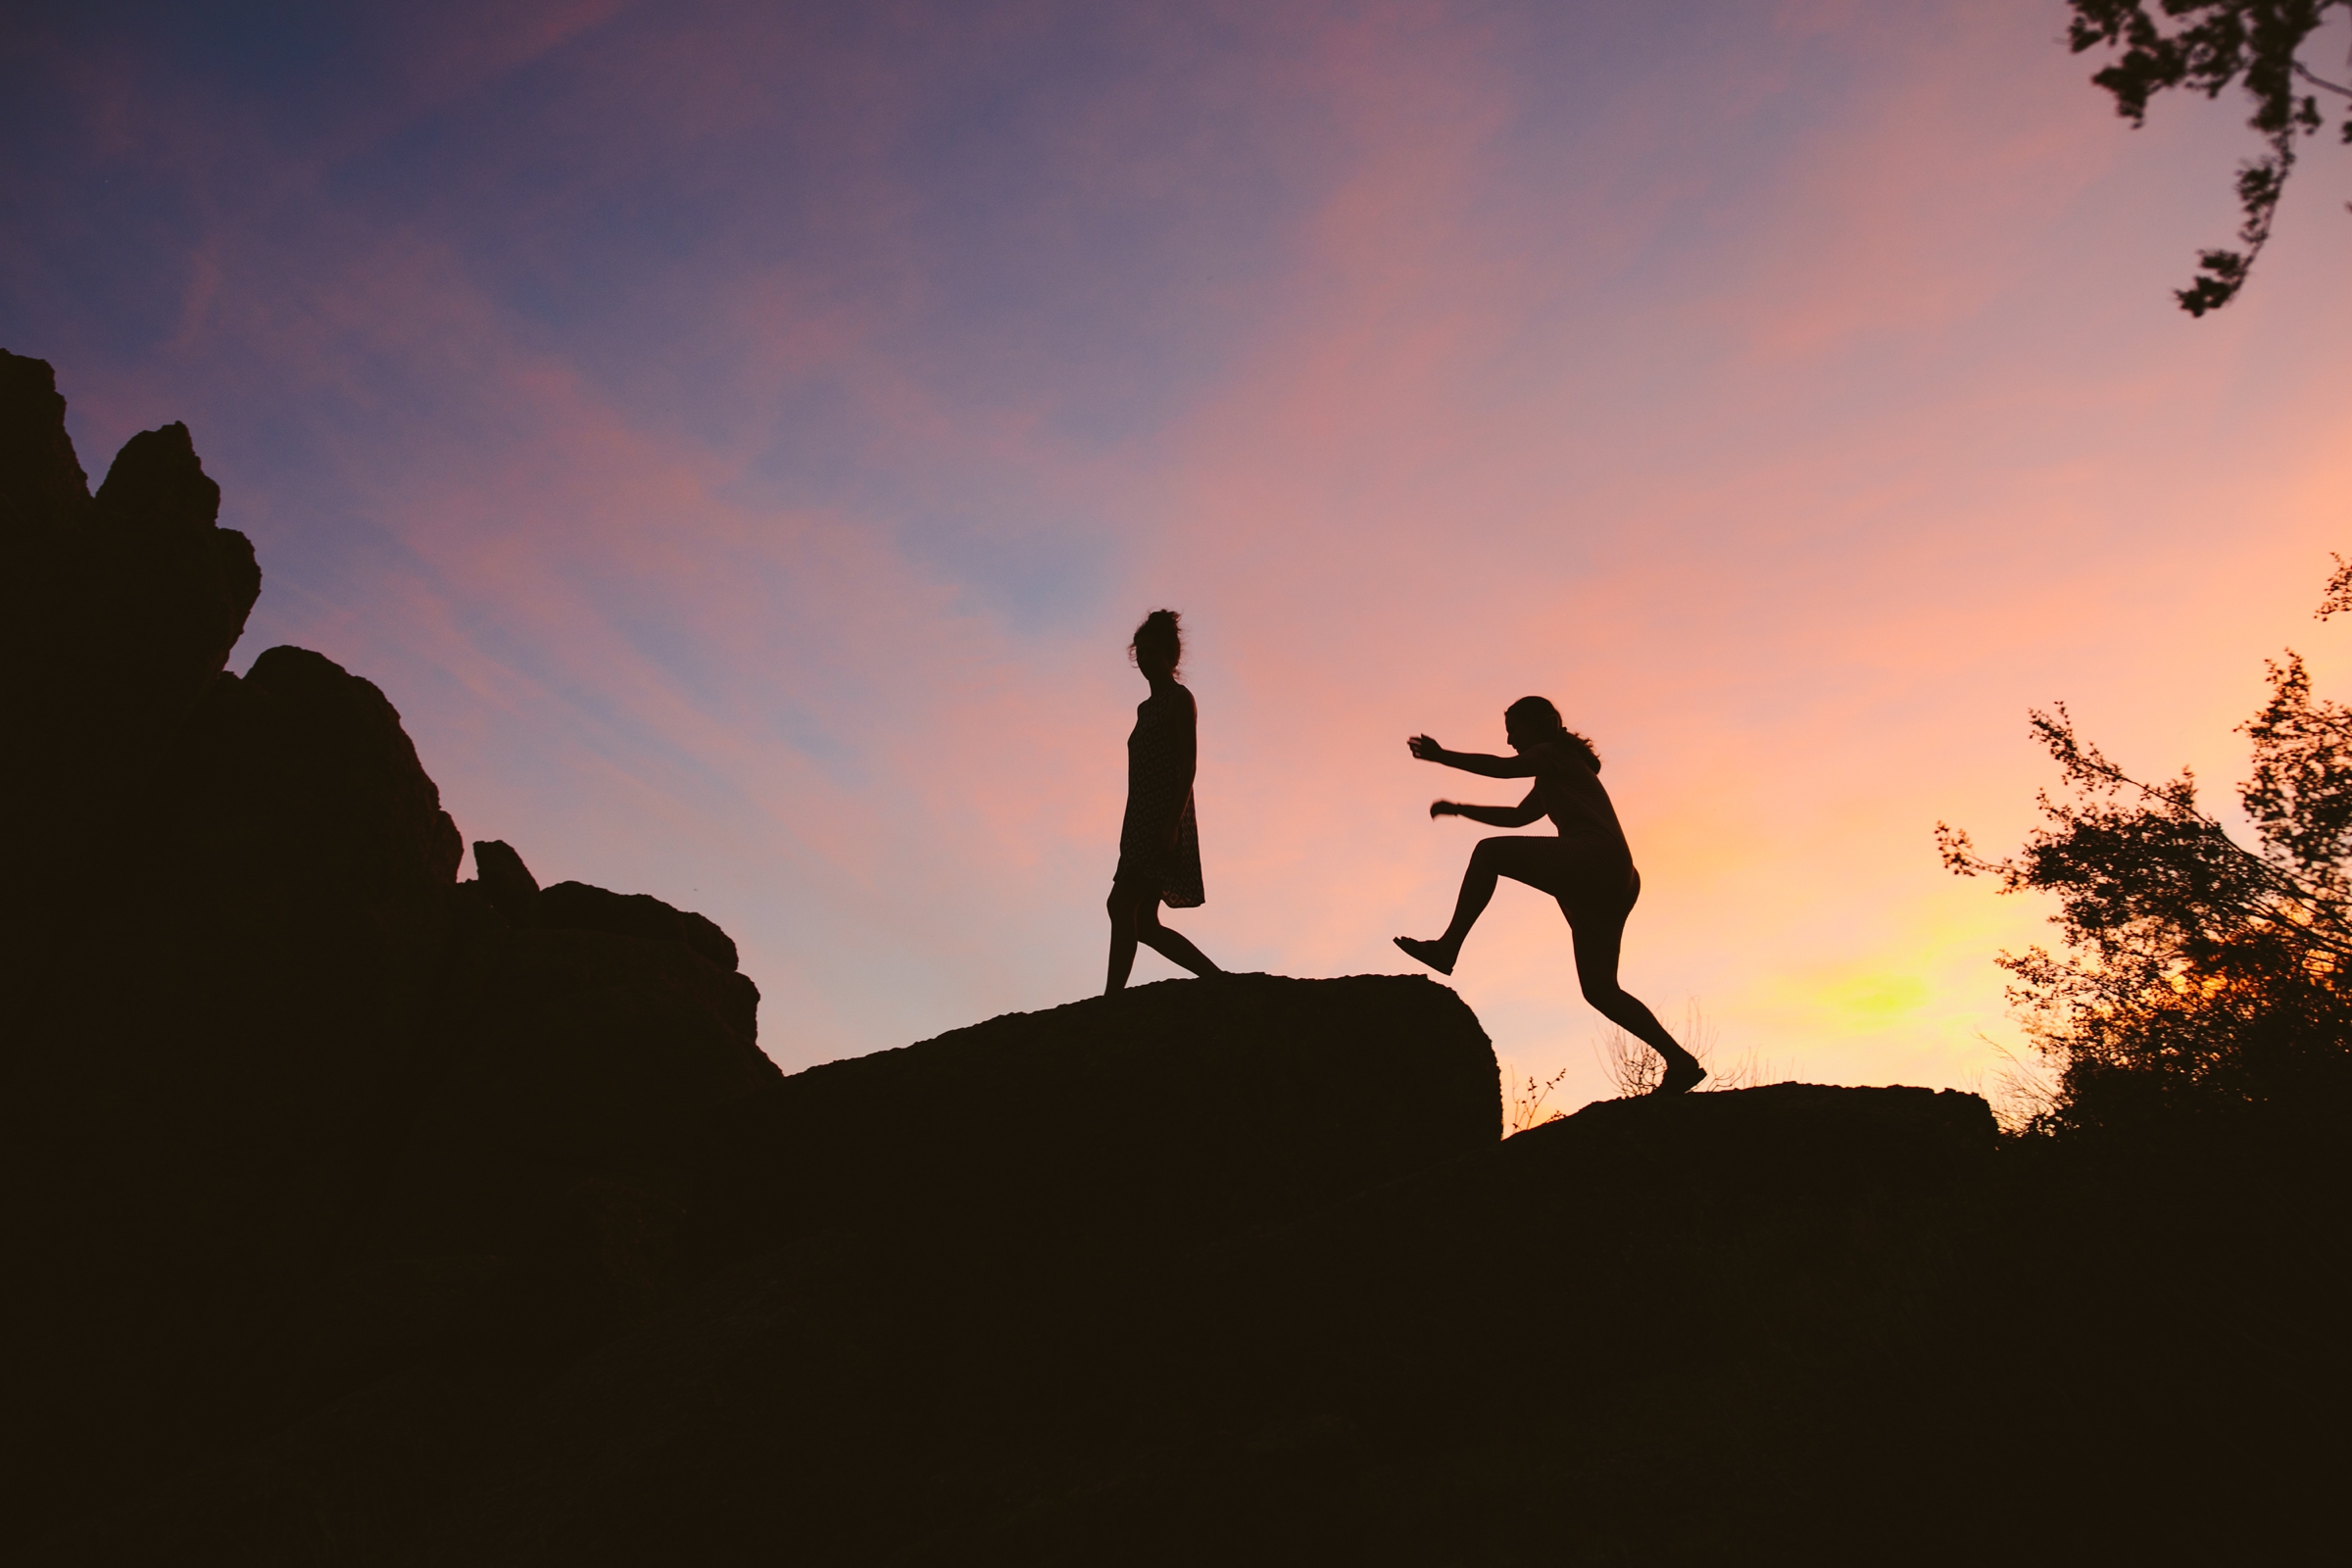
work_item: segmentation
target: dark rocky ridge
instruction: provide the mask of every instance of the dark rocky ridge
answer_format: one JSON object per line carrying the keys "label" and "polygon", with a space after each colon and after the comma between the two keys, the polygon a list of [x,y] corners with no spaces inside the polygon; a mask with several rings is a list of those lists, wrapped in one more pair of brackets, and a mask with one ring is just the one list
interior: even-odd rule
{"label": "dark rocky ridge", "polygon": [[45,824],[61,831],[12,834],[6,864],[20,875],[47,873],[84,832],[102,830],[220,673],[258,595],[261,575],[245,536],[217,526],[220,487],[205,475],[183,423],[142,433],[124,445],[94,499],[64,428],[65,403],[45,363],[5,354],[0,361],[0,547],[10,559],[0,602],[0,652],[13,671],[37,671],[40,678],[13,680],[0,695],[0,719],[18,760],[0,775],[0,796],[13,822]]}
{"label": "dark rocky ridge", "polygon": [[653,901],[571,885],[584,914],[514,929],[478,885],[456,882],[464,845],[390,705],[376,688],[314,652],[276,647],[237,677],[223,666],[260,588],[249,543],[217,523],[219,497],[180,424],[133,437],[91,497],[47,365],[0,354],[0,539],[11,555],[4,632],[17,677],[6,688],[9,893],[21,917],[0,956],[5,1163],[18,1269],[38,1288],[11,1294],[11,1405],[41,1442],[0,1484],[0,1538],[13,1541],[125,1494],[414,1359],[416,1344],[466,1333],[560,1358],[652,1308],[666,1281],[651,1263],[677,1225],[665,1206],[694,1180],[687,1121],[778,1077],[755,1044],[757,992],[710,922]]}
{"label": "dark rocky ridge", "polygon": [[[272,648],[238,678],[223,667],[260,582],[180,425],[135,437],[91,498],[46,365],[0,354],[0,539],[9,550],[11,896],[25,918],[0,952],[0,1143],[14,1247],[5,1366],[21,1458],[0,1473],[0,1551],[46,1563],[1447,1562],[2067,1558],[2195,1549],[2244,1559],[2328,1498],[2345,1370],[2325,1304],[2341,1298],[2343,1150],[2257,1158],[2186,1148],[2106,1164],[2000,1143],[1974,1096],[1796,1086],[1596,1107],[1501,1143],[1494,1057],[1467,1007],[1424,979],[1244,977],[1154,985],[783,1078],[756,1048],[758,993],[715,924],[654,899],[537,879],[509,844],[483,839],[461,885],[461,840],[383,693],[316,653]],[[2046,1458],[2054,1483],[2019,1489],[2018,1454]],[[2059,1356],[2034,1336],[2088,1323]]]}

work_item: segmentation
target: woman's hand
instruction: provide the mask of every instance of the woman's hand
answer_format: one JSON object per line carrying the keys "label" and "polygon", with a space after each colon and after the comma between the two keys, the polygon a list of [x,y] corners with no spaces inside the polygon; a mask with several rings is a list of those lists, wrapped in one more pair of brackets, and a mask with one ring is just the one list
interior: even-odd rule
{"label": "woman's hand", "polygon": [[1429,808],[1429,813],[1432,819],[1447,815],[1462,815],[1462,808],[1459,804],[1446,800],[1433,801]]}
{"label": "woman's hand", "polygon": [[1444,748],[1429,735],[1420,735],[1407,739],[1408,750],[1416,760],[1442,761],[1446,755]]}

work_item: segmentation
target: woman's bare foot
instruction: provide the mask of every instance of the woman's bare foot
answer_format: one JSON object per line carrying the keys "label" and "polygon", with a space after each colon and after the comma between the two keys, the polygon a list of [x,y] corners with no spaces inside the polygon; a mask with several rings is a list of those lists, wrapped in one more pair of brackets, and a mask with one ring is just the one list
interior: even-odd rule
{"label": "woman's bare foot", "polygon": [[1447,954],[1441,943],[1399,936],[1394,939],[1396,946],[1409,956],[1443,975],[1451,975],[1456,956]]}
{"label": "woman's bare foot", "polygon": [[1706,1071],[1694,1057],[1686,1054],[1680,1061],[1669,1063],[1659,1084],[1653,1093],[1661,1095],[1683,1094],[1693,1088],[1707,1076]]}

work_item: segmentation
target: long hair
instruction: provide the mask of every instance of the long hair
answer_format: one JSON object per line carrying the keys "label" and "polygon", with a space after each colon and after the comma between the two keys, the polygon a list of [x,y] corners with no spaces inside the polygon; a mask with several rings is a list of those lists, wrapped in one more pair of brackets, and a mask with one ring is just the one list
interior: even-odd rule
{"label": "long hair", "polygon": [[1137,628],[1131,639],[1128,651],[1132,662],[1136,662],[1139,651],[1146,649],[1165,650],[1172,677],[1181,664],[1182,651],[1181,614],[1169,609],[1158,609],[1151,612]]}
{"label": "long hair", "polygon": [[1580,750],[1592,770],[1597,774],[1602,764],[1591,740],[1580,733],[1567,729],[1556,706],[1542,696],[1528,696],[1517,701],[1506,710],[1506,723],[1515,720],[1525,728],[1550,732],[1574,744]]}

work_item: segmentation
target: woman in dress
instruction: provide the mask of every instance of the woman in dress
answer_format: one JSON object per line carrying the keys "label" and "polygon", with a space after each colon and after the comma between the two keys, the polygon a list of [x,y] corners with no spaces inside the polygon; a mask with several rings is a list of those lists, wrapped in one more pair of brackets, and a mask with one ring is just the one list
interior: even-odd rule
{"label": "woman in dress", "polygon": [[1394,939],[1406,954],[1444,974],[1451,974],[1465,938],[1495,891],[1498,876],[1510,876],[1554,897],[1569,924],[1583,995],[1603,1016],[1659,1053],[1666,1065],[1657,1093],[1685,1092],[1707,1076],[1697,1060],[1667,1033],[1647,1006],[1619,986],[1617,974],[1624,927],[1642,885],[1609,797],[1597,779],[1600,760],[1585,737],[1566,730],[1557,709],[1544,698],[1528,696],[1505,711],[1506,737],[1516,757],[1449,753],[1426,734],[1407,740],[1413,757],[1492,778],[1532,778],[1534,787],[1517,807],[1485,807],[1439,800],[1429,808],[1432,818],[1454,814],[1495,827],[1521,828],[1548,815],[1558,836],[1501,836],[1483,839],[1473,852],[1449,928],[1437,940]]}
{"label": "woman in dress", "polygon": [[1130,645],[1130,656],[1151,686],[1151,695],[1137,708],[1137,722],[1129,738],[1129,789],[1120,841],[1120,856],[1107,906],[1111,928],[1105,995],[1123,990],[1129,978],[1139,941],[1198,976],[1221,972],[1190,940],[1158,923],[1158,906],[1195,907],[1205,902],[1192,792],[1197,760],[1197,710],[1191,693],[1175,679],[1182,654],[1180,618],[1173,611],[1155,610],[1139,626]]}

